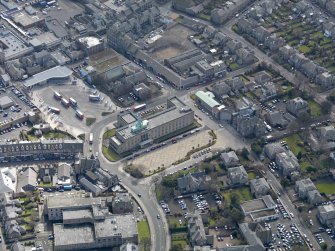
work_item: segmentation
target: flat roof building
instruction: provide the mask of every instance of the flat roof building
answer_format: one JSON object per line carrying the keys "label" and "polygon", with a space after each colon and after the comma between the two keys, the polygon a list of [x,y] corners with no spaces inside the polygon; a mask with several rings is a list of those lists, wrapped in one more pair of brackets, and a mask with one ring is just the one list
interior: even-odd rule
{"label": "flat roof building", "polygon": [[0,109],[4,110],[14,105],[14,104],[13,100],[10,97],[6,96],[2,96],[4,97],[0,97]]}
{"label": "flat roof building", "polygon": [[[86,198],[73,196],[60,196],[55,197],[48,197],[45,209],[48,215],[49,220],[58,221],[63,221],[53,225],[54,231],[54,250],[79,250],[83,249],[88,250],[99,248],[113,247],[120,246],[124,243],[128,242],[137,244],[138,240],[137,223],[135,218],[132,214],[118,215],[111,215],[106,206],[106,201],[99,198],[94,198],[90,197]],[[110,198],[104,198],[107,200]]]}
{"label": "flat roof building", "polygon": [[90,55],[98,52],[103,50],[104,48],[104,43],[103,39],[100,39],[96,37],[90,36],[86,36],[88,37],[82,37],[78,39],[79,44],[81,49],[85,52],[86,55]]}
{"label": "flat roof building", "polygon": [[138,243],[138,238],[137,223],[134,216],[130,214],[126,215],[111,215],[101,220],[97,220],[92,223],[76,224],[53,224],[54,232],[54,247],[56,251],[61,250],[79,250],[84,249],[86,250],[91,249],[121,246],[125,242]]}
{"label": "flat roof building", "polygon": [[28,28],[44,23],[44,19],[42,16],[34,15],[29,15],[28,13],[22,12],[17,12],[12,15],[12,17],[13,21],[17,24],[23,28],[27,29]]}
{"label": "flat roof building", "polygon": [[56,46],[60,44],[61,43],[61,39],[57,38],[52,32],[45,32],[37,36],[35,36],[31,41],[30,39],[30,43],[34,48],[38,48],[41,47],[45,45],[47,48],[51,48]]}
{"label": "flat roof building", "polygon": [[0,43],[2,50],[0,50],[3,54],[0,58],[0,60],[2,63],[9,60],[17,58],[30,53],[34,51],[33,47],[28,47],[25,41],[23,40],[6,27],[1,25],[0,30]]}
{"label": "flat roof building", "polygon": [[101,198],[91,198],[93,197],[86,198],[74,196],[68,197],[62,196],[52,197],[48,196],[45,210],[47,214],[50,221],[56,221],[63,220],[63,212],[75,210],[79,212],[78,210],[88,209],[92,209],[93,205],[97,206],[101,206],[102,203]]}
{"label": "flat roof building", "polygon": [[41,85],[52,81],[55,82],[62,82],[66,80],[69,80],[71,75],[72,75],[72,69],[71,71],[68,67],[62,66],[57,66],[52,68],[36,74],[26,81],[25,80],[24,86],[27,88],[31,88],[37,85]]}
{"label": "flat roof building", "polygon": [[[137,149],[146,147],[154,142],[154,140],[158,139],[188,126],[194,122],[194,111],[175,96],[167,100],[167,108],[159,112],[144,120],[137,116],[136,121],[117,129],[114,137],[110,138],[110,147],[120,154]],[[121,122],[117,124],[125,124],[125,120]]]}
{"label": "flat roof building", "polygon": [[266,195],[259,198],[252,200],[246,201],[241,204],[241,208],[245,216],[251,218],[252,222],[259,222],[277,219],[280,216],[276,213],[275,209],[277,205],[275,203],[270,195]]}
{"label": "flat roof building", "polygon": [[70,36],[69,35],[67,31],[60,23],[57,19],[55,19],[49,18],[45,20],[45,24],[48,30],[54,33],[56,36],[57,37],[61,39],[66,39]]}

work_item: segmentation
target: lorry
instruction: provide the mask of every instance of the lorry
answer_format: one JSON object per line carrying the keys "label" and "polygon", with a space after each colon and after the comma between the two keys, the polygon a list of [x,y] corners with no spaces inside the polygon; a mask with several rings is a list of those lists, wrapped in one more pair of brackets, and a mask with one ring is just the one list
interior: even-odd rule
{"label": "lorry", "polygon": [[60,113],[61,110],[55,107],[48,107],[48,110],[53,113],[57,114],[61,114]]}
{"label": "lorry", "polygon": [[74,98],[70,97],[69,100],[70,103],[72,107],[77,107],[77,102]]}
{"label": "lorry", "polygon": [[62,96],[59,92],[55,91],[54,94],[55,99],[60,100],[62,99]]}
{"label": "lorry", "polygon": [[146,104],[141,104],[139,105],[138,105],[134,107],[133,106],[133,111],[136,112],[142,110],[146,108]]}
{"label": "lorry", "polygon": [[82,120],[84,117],[84,115],[81,111],[77,110],[76,109],[76,114],[77,118],[78,118]]}
{"label": "lorry", "polygon": [[66,107],[67,109],[69,107],[70,103],[67,99],[63,98],[61,100],[62,105]]}
{"label": "lorry", "polygon": [[89,100],[92,102],[97,102],[101,100],[101,97],[98,95],[89,95]]}
{"label": "lorry", "polygon": [[93,133],[90,133],[89,138],[89,144],[93,144]]}

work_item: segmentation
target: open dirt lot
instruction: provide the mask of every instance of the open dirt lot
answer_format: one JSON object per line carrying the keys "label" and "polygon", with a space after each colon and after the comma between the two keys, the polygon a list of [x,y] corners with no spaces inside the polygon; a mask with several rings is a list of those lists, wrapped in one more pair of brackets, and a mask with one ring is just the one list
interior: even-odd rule
{"label": "open dirt lot", "polygon": [[157,41],[152,49],[152,56],[159,60],[167,59],[187,51],[196,47],[188,40],[188,36],[195,34],[193,31],[179,24],[165,31],[162,35],[163,37]]}
{"label": "open dirt lot", "polygon": [[157,59],[162,60],[164,59],[173,57],[181,53],[182,51],[181,52],[180,48],[172,47],[168,47],[166,48],[165,48],[155,52],[154,55]]}
{"label": "open dirt lot", "polygon": [[128,62],[128,60],[110,48],[105,49],[105,50],[90,56],[90,63],[99,73],[104,72],[116,66],[124,64]]}
{"label": "open dirt lot", "polygon": [[149,174],[149,170],[153,171],[159,167],[168,167],[176,161],[185,157],[188,152],[194,147],[196,148],[198,145],[202,146],[208,144],[211,137],[207,131],[202,131],[198,133],[178,141],[177,143],[169,145],[165,147],[160,148],[154,151],[143,155],[137,158],[133,161],[133,165],[137,166],[138,165],[144,167],[143,173]]}

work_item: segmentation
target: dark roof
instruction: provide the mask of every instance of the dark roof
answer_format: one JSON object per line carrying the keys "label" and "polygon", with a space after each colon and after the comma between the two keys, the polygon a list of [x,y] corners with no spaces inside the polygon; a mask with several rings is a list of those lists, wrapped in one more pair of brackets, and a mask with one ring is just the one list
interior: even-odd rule
{"label": "dark roof", "polygon": [[96,174],[91,171],[87,171],[85,174],[85,176],[93,181],[97,181],[99,178]]}

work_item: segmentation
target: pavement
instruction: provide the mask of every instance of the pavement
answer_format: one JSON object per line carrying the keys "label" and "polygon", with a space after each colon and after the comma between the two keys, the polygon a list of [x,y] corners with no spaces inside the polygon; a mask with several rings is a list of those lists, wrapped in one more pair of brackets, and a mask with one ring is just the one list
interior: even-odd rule
{"label": "pavement", "polygon": [[284,207],[288,212],[292,212],[293,213],[295,217],[293,219],[291,216],[291,222],[296,224],[298,230],[303,234],[301,235],[306,234],[307,237],[315,248],[317,249],[318,251],[320,247],[312,233],[307,226],[306,222],[305,222],[299,217],[299,213],[298,212],[295,208],[288,195],[285,189],[284,190],[280,183],[277,179],[271,172],[267,170],[265,176],[266,176],[268,181],[272,186],[274,190],[281,193],[280,199]]}
{"label": "pavement", "polygon": [[[93,152],[98,152],[101,167],[109,171],[123,180],[121,183],[136,200],[139,204],[147,217],[151,234],[151,244],[152,242],[151,251],[164,251],[169,250],[169,245],[170,245],[168,229],[166,221],[162,211],[158,210],[159,206],[153,189],[154,188],[153,183],[140,184],[138,180],[130,176],[123,171],[122,164],[121,162],[117,162],[113,163],[109,162],[103,155],[101,149],[102,141],[101,141],[105,126],[111,123],[116,120],[116,114],[113,114],[105,119],[95,124],[95,125],[91,131],[93,134],[95,139],[92,144]],[[161,219],[157,219],[157,215],[161,215]]]}
{"label": "pavement", "polygon": [[[141,180],[135,179],[123,171],[122,165],[122,161],[114,162],[109,162],[103,155],[101,150],[102,142],[102,135],[106,126],[117,120],[117,113],[113,113],[94,124],[90,131],[94,136],[94,143],[91,145],[93,154],[98,151],[101,167],[116,175],[123,180],[121,183],[137,201],[142,208],[147,217],[151,233],[151,251],[164,251],[169,250],[170,243],[167,223],[163,213],[156,199],[154,191],[154,183],[160,179],[160,177],[168,172],[172,172],[186,167],[200,160],[199,158],[193,158],[179,165],[173,167],[163,172]],[[279,65],[272,59],[244,39],[233,32],[230,27],[237,21],[234,17],[226,26],[220,28],[224,33],[241,42],[255,51],[255,56],[261,60],[269,63],[287,79],[291,82],[296,85],[300,84],[295,76],[284,68]],[[216,121],[210,119],[199,111],[195,113],[202,117],[204,123],[213,130],[227,142],[227,145],[233,145],[237,148],[245,147],[250,149],[250,144],[245,140],[233,129],[228,125],[224,125],[224,128],[220,128]],[[189,90],[182,90],[176,91],[168,85],[163,84],[166,94],[155,99],[147,102],[147,107],[153,107],[166,102],[166,96],[177,96],[188,103],[192,102],[189,97],[190,93],[200,89],[204,88],[204,85],[194,87]],[[278,181],[271,172],[266,172],[266,177],[272,180],[273,187],[282,193],[281,199],[290,212],[298,215],[292,203]],[[312,234],[301,221],[298,217],[292,219],[303,233],[305,233],[312,242],[314,247],[319,247]],[[254,66],[249,66],[229,73],[225,79],[240,75]],[[161,83],[152,73],[144,69],[148,76]],[[200,158],[210,157],[212,153],[208,153]],[[231,139],[227,140],[227,134],[231,135]],[[198,20],[201,22],[212,25],[202,20]],[[325,98],[320,97],[319,102]],[[156,216],[161,215],[160,220]],[[223,81],[223,78],[217,81]]]}

